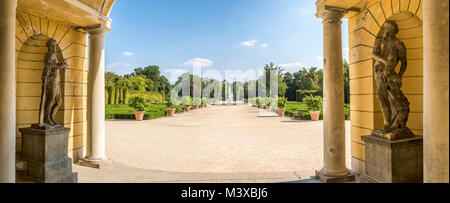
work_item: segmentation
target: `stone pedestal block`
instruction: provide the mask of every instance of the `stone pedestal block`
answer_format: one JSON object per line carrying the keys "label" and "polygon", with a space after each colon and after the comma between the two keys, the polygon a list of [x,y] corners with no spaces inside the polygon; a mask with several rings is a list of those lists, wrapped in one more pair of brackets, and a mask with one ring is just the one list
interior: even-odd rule
{"label": "stone pedestal block", "polygon": [[374,136],[363,136],[362,138],[365,143],[366,163],[365,161],[366,172],[367,173],[361,176],[361,183],[423,183],[423,138],[418,136],[410,138],[398,140],[390,140]]}
{"label": "stone pedestal block", "polygon": [[25,178],[38,183],[74,183],[78,182],[77,174],[72,172],[72,159],[68,155],[68,134],[70,130],[69,128],[60,128],[49,130],[43,130],[32,128],[23,128],[18,130],[22,133],[22,157],[26,164],[26,168],[24,174]]}

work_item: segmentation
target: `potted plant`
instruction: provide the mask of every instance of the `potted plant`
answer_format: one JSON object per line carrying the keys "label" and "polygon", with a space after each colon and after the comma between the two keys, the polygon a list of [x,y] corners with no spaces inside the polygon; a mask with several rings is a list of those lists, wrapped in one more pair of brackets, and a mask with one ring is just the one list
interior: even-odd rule
{"label": "potted plant", "polygon": [[278,100],[278,113],[280,117],[284,117],[285,113],[285,108],[287,103],[287,99],[284,97],[280,97]]}
{"label": "potted plant", "polygon": [[201,98],[193,98],[193,104],[195,109],[199,109],[199,107],[201,104],[202,103]]}
{"label": "potted plant", "polygon": [[270,98],[266,97],[264,97],[260,99],[260,108],[263,109],[265,108],[267,111],[270,111],[271,108],[270,103]]}
{"label": "potted plant", "polygon": [[206,107],[207,99],[206,98],[202,98],[201,101],[201,107],[204,108]]}
{"label": "potted plant", "polygon": [[135,117],[137,121],[143,121],[145,113],[145,111],[147,111],[149,107],[150,106],[145,97],[146,96],[141,95],[137,95],[130,98],[130,106],[136,109],[137,110],[135,113]]}
{"label": "potted plant", "polygon": [[169,117],[173,117],[175,115],[176,111],[175,107],[174,106],[170,101],[167,105],[168,109],[168,115]]}
{"label": "potted plant", "polygon": [[249,98],[248,101],[252,106],[253,107],[257,107],[256,100],[256,98]]}
{"label": "potted plant", "polygon": [[309,111],[310,111],[311,119],[313,121],[318,121],[320,117],[320,115],[322,108],[323,102],[322,98],[323,97],[310,95],[311,96],[306,96],[303,100],[303,101],[306,105],[307,106]]}
{"label": "potted plant", "polygon": [[192,103],[192,99],[188,96],[186,96],[182,98],[182,102],[185,106],[185,111],[188,112],[190,111]]}
{"label": "potted plant", "polygon": [[257,101],[258,107],[261,109],[265,108],[264,107],[263,103],[264,99],[265,98],[259,98],[258,96]]}

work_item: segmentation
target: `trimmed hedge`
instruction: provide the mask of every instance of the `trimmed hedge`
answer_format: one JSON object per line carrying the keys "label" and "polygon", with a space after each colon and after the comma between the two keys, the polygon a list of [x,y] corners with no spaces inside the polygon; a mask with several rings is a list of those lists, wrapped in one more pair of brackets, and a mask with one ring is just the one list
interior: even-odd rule
{"label": "trimmed hedge", "polygon": [[[305,104],[298,102],[287,102],[286,106],[285,110],[286,109],[285,115],[288,117],[293,117],[297,114],[298,114],[300,110],[304,112],[302,118],[304,120],[311,120],[311,117],[307,107]],[[346,120],[350,120],[350,106],[351,105],[347,104],[345,106],[345,116]],[[323,120],[323,112],[321,112],[320,119],[321,120]]]}
{"label": "trimmed hedge", "polygon": [[[135,120],[136,118],[134,113],[118,113],[112,114],[106,113],[106,115],[105,115],[107,120],[117,119],[118,120]],[[144,115],[144,120],[149,120],[164,117],[167,115],[167,112],[163,111],[165,112],[146,112]]]}
{"label": "trimmed hedge", "polygon": [[[106,105],[106,112],[105,116],[107,120],[116,119],[120,119],[131,120],[135,119],[135,114],[134,114],[136,110],[132,107],[128,105],[121,104],[117,104],[115,105]],[[144,116],[144,120],[154,119],[156,118],[165,117],[167,114],[167,108],[165,104],[151,104],[150,107],[149,111],[145,112]]]}

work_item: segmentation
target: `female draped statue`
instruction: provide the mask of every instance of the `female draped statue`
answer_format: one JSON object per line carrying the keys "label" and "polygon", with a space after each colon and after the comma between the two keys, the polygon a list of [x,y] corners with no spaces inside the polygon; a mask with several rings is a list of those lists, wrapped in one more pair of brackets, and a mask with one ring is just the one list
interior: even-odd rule
{"label": "female draped statue", "polygon": [[[373,57],[376,61],[374,67],[375,78],[378,86],[377,93],[377,98],[381,106],[384,119],[384,127],[380,130],[373,131],[373,135],[382,137],[393,140],[406,138],[414,136],[412,132],[407,128],[407,124],[410,111],[410,104],[408,100],[401,90],[403,76],[407,68],[407,52],[406,47],[403,42],[397,39],[396,35],[399,31],[398,25],[393,21],[388,20],[382,27],[382,36],[377,37],[373,51]],[[401,63],[401,67],[398,74],[395,70],[400,61]]]}

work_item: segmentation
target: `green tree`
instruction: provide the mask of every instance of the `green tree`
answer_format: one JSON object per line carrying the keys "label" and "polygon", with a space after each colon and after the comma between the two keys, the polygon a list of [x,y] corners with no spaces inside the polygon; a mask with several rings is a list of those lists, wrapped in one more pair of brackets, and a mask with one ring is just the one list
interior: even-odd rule
{"label": "green tree", "polygon": [[128,89],[132,90],[141,91],[145,91],[149,88],[148,85],[150,83],[146,77],[141,75],[137,75],[139,76],[135,76],[128,78],[128,82],[127,85]]}
{"label": "green tree", "polygon": [[350,103],[350,78],[349,69],[349,65],[347,61],[344,61],[344,93],[345,103],[348,104]]}

